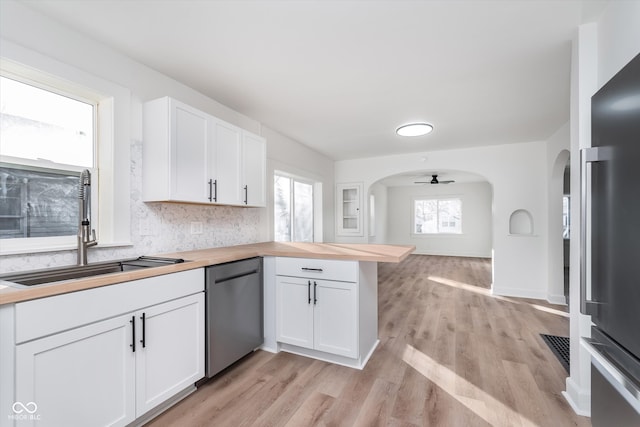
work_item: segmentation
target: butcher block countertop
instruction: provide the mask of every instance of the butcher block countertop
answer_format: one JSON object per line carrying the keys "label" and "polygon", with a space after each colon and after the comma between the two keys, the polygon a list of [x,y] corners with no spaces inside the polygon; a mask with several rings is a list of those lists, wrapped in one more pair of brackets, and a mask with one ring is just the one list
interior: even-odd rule
{"label": "butcher block countertop", "polygon": [[161,254],[157,256],[183,258],[187,262],[165,266],[64,281],[27,287],[14,287],[0,282],[0,305],[19,302],[125,282],[239,260],[259,256],[273,256],[381,262],[399,263],[415,250],[415,246],[367,244],[304,243],[265,242],[261,243]]}

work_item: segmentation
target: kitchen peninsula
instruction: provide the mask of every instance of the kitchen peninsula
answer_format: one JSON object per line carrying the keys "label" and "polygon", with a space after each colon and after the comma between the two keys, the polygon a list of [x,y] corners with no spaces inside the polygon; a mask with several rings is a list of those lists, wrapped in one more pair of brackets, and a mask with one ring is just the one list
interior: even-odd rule
{"label": "kitchen peninsula", "polygon": [[[79,421],[114,420],[117,426],[147,420],[195,390],[195,384],[205,376],[205,268],[262,256],[263,300],[262,310],[264,339],[261,349],[273,352],[285,351],[359,369],[363,368],[378,344],[377,262],[401,262],[415,249],[409,246],[353,244],[287,243],[262,243],[165,254],[160,256],[182,258],[185,262],[158,267],[22,287],[0,281],[0,375],[15,381],[3,381],[0,391],[0,408],[10,408],[14,401],[32,402],[37,395],[38,410],[52,421],[64,419],[69,402],[84,401],[76,416]],[[86,383],[87,376],[95,378],[94,382]]]}

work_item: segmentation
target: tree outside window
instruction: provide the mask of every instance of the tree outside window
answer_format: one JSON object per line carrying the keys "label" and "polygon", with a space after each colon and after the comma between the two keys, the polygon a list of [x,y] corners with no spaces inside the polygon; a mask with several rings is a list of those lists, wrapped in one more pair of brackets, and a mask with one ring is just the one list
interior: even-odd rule
{"label": "tree outside window", "polygon": [[461,199],[416,199],[414,202],[414,221],[413,234],[442,234],[446,233],[453,234],[460,234],[462,229],[461,222]]}
{"label": "tree outside window", "polygon": [[313,231],[314,227],[313,220],[313,184],[284,175],[274,174],[274,241],[286,241],[313,242]]}

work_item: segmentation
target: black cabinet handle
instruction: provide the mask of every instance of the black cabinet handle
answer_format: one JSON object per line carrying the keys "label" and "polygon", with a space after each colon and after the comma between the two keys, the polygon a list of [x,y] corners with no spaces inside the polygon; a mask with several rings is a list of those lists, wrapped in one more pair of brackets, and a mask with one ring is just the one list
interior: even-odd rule
{"label": "black cabinet handle", "polygon": [[311,302],[311,283],[312,282],[308,281],[308,304],[312,303]]}
{"label": "black cabinet handle", "polygon": [[314,305],[316,305],[318,300],[317,299],[317,284],[314,280]]}
{"label": "black cabinet handle", "polygon": [[132,316],[130,322],[132,326],[132,342],[130,345],[131,349],[132,347],[132,352],[135,352],[136,345],[135,334],[135,316]]}
{"label": "black cabinet handle", "polygon": [[211,178],[208,182],[209,186],[209,194],[208,198],[210,202],[216,202],[217,200],[217,180],[212,180]]}
{"label": "black cabinet handle", "polygon": [[317,272],[323,272],[323,269],[321,268],[312,268],[302,267],[301,269],[302,271]]}
{"label": "black cabinet handle", "polygon": [[145,333],[146,325],[146,313],[143,312],[142,316],[140,317],[142,321],[142,338],[140,341],[144,349],[146,346],[146,331]]}
{"label": "black cabinet handle", "polygon": [[245,195],[244,202],[246,206],[248,203],[248,185],[245,185],[244,188]]}

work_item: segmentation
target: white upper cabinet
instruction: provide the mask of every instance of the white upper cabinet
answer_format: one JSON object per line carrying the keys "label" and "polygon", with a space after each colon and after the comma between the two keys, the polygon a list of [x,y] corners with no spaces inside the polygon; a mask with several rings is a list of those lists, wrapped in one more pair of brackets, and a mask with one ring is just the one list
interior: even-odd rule
{"label": "white upper cabinet", "polygon": [[168,97],[146,102],[144,110],[143,173],[143,201],[170,201],[196,203],[212,203],[242,206],[266,206],[266,143],[265,139]]}
{"label": "white upper cabinet", "polygon": [[212,151],[215,158],[213,162],[212,174],[214,181],[214,198],[216,203],[235,205],[243,205],[242,177],[242,129],[217,119],[212,118],[211,123],[214,130],[215,145]]}
{"label": "white upper cabinet", "polygon": [[207,195],[207,151],[210,140],[207,115],[178,101],[166,97],[146,103],[144,110],[143,180],[143,193],[145,201],[166,201],[205,202]]}
{"label": "white upper cabinet", "polygon": [[266,140],[259,136],[243,130],[242,138],[243,180],[244,201],[245,205],[262,207],[266,206]]}

